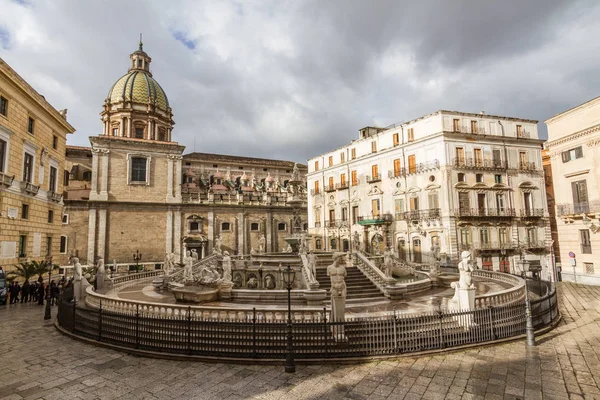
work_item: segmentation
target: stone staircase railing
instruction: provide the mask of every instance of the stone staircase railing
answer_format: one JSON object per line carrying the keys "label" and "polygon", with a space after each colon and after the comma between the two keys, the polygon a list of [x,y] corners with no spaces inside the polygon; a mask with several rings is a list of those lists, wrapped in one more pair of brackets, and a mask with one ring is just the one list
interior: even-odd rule
{"label": "stone staircase railing", "polygon": [[372,282],[376,285],[378,289],[388,297],[390,296],[387,290],[387,286],[394,283],[394,279],[386,277],[384,273],[378,268],[375,265],[366,255],[361,252],[356,252],[352,254],[354,254],[355,258],[354,263],[361,272]]}
{"label": "stone staircase railing", "polygon": [[503,273],[493,271],[481,270],[475,270],[471,273],[473,277],[482,278],[495,281],[512,284],[513,286],[507,289],[501,291],[479,295],[475,296],[475,307],[480,308],[493,306],[506,305],[518,302],[521,302],[525,295],[525,281],[519,277]]}
{"label": "stone staircase railing", "polygon": [[302,261],[302,273],[308,289],[318,289],[319,287],[319,283],[316,278],[316,276],[313,276],[312,272],[310,270],[309,265],[308,258],[306,254],[301,254],[300,257]]}

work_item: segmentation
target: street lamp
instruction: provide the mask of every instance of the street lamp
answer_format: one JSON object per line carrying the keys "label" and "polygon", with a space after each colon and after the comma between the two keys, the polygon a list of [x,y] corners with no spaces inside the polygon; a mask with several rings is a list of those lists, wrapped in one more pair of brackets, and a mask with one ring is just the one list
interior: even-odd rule
{"label": "street lamp", "polygon": [[529,270],[529,261],[522,259],[520,260],[521,266],[521,275],[525,282],[525,301],[526,323],[526,342],[528,346],[536,346],[535,337],[531,312],[531,306],[528,293],[527,277],[527,273]]}
{"label": "street lamp", "polygon": [[292,342],[292,328],[291,305],[291,291],[295,278],[295,273],[288,263],[287,267],[283,272],[283,280],[286,285],[288,293],[288,312],[287,335],[287,352],[285,366],[285,373],[295,373],[295,365]]}
{"label": "street lamp", "polygon": [[51,280],[51,274],[53,269],[52,256],[48,256],[46,261],[47,263],[49,277],[48,280],[48,285],[46,288],[46,306],[45,311],[44,320],[47,320],[51,319],[51,294],[52,296],[50,284]]}
{"label": "street lamp", "polygon": [[140,251],[138,250],[137,249],[135,254],[133,254],[133,260],[135,261],[136,265],[136,274],[139,270],[139,263],[142,259],[142,254],[138,252]]}

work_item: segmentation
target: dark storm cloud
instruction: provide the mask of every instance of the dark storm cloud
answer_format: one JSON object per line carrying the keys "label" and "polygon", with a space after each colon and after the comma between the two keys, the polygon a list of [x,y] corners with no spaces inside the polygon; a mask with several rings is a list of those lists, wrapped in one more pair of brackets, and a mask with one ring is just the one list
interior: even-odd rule
{"label": "dark storm cloud", "polygon": [[0,55],[58,108],[69,108],[69,120],[79,131],[68,140],[74,144],[89,144],[87,136],[100,133],[99,111],[110,86],[128,69],[128,54],[136,48],[139,31],[144,33],[145,49],[153,59],[152,72],[168,94],[176,118],[175,139],[195,151],[278,158],[301,161],[349,142],[357,136],[357,130],[366,125],[386,125],[415,118],[442,108],[543,120],[599,94],[600,32],[600,9],[596,2],[547,0],[449,1],[334,0],[221,2],[182,0],[170,2],[129,1],[85,2],[66,0],[32,2],[26,6],[7,0],[0,0]]}

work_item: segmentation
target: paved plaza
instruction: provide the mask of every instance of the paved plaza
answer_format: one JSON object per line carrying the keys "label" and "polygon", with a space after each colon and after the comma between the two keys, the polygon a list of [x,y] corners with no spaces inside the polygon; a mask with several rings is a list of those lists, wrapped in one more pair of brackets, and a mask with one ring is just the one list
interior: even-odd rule
{"label": "paved plaza", "polygon": [[600,399],[600,288],[562,282],[558,288],[563,319],[558,328],[539,338],[537,347],[529,350],[522,341],[420,357],[407,357],[354,365],[298,365],[296,374],[285,374],[282,366],[237,365],[163,360],[138,357],[75,341],[58,333],[51,322],[43,320],[44,309],[39,305],[25,304],[0,308],[0,335],[2,354],[2,370],[0,374],[0,399],[241,399],[245,398],[274,399],[482,399]]}

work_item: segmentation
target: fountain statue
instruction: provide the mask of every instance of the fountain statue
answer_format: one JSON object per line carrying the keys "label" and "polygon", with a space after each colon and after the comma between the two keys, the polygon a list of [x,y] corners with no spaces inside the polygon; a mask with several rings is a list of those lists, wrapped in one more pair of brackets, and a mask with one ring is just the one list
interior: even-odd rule
{"label": "fountain statue", "polygon": [[167,253],[165,257],[164,268],[163,266],[165,276],[166,276],[170,275],[173,271],[175,266],[175,261],[176,257],[174,253]]}
{"label": "fountain statue", "polygon": [[232,282],[231,263],[231,258],[228,251],[223,252],[223,258],[222,262],[223,268],[223,282],[227,283],[231,283]]}
{"label": "fountain statue", "polygon": [[387,246],[383,254],[384,260],[384,272],[387,278],[391,278],[393,277],[392,273],[393,265],[393,253],[389,246]]}
{"label": "fountain statue", "polygon": [[[343,322],[345,319],[345,306],[347,294],[345,279],[347,272],[345,267],[343,264],[345,257],[345,253],[341,252],[337,252],[333,254],[333,263],[327,267],[327,274],[331,280],[331,311],[330,322]],[[342,324],[338,325],[334,325],[332,329],[334,338],[337,341],[346,341],[344,330],[344,326]]]}
{"label": "fountain statue", "polygon": [[86,291],[87,287],[91,286],[87,279],[83,276],[82,267],[77,257],[73,257],[72,260],[74,268],[74,277],[73,281],[74,289],[74,297],[77,302],[84,301],[87,293]]}
{"label": "fountain statue", "polygon": [[184,283],[187,283],[193,281],[192,267],[193,265],[193,258],[191,257],[191,253],[188,249],[185,254],[183,261],[184,266],[183,277]]}
{"label": "fountain statue", "polygon": [[217,236],[214,241],[214,244],[213,253],[221,254],[221,248],[222,240],[220,236]]}
{"label": "fountain statue", "polygon": [[[463,251],[461,254],[461,260],[458,265],[459,275],[459,282],[451,282],[451,287],[455,289],[455,293],[452,299],[448,301],[448,310],[453,312],[470,311],[475,309],[475,287],[472,282],[472,273],[473,269],[471,255],[470,251]],[[461,315],[456,317],[457,322],[466,329],[469,329],[473,323],[471,315]]]}

